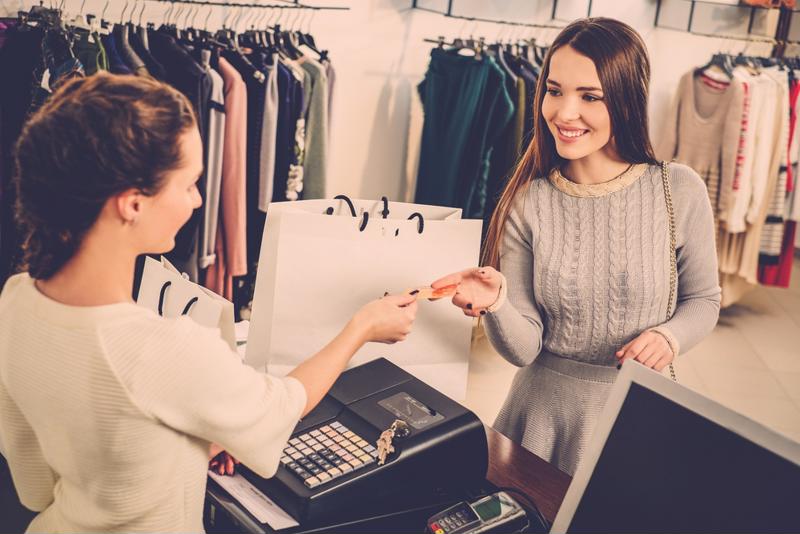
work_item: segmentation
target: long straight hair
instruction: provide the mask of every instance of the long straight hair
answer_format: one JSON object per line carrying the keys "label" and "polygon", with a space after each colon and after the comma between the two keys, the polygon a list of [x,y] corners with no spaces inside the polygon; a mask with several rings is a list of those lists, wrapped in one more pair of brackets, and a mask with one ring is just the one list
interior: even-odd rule
{"label": "long straight hair", "polygon": [[597,17],[578,20],[566,26],[553,42],[545,58],[537,84],[534,105],[534,136],[504,189],[491,218],[483,253],[482,264],[499,268],[500,250],[505,224],[516,196],[536,178],[545,177],[554,167],[562,165],[566,160],[560,157],[556,149],[555,141],[541,112],[552,55],[560,48],[568,46],[592,60],[598,73],[610,117],[612,138],[619,156],[629,163],[657,163],[649,137],[647,108],[650,65],[646,47],[638,33],[625,23],[613,19]]}

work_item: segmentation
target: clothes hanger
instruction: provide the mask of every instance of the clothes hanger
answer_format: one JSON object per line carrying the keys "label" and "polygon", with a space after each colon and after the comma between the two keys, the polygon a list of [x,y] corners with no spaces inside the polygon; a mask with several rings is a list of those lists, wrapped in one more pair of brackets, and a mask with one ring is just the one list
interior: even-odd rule
{"label": "clothes hanger", "polygon": [[709,62],[695,70],[695,75],[699,75],[704,73],[710,69],[715,69],[721,72],[731,80],[733,76],[733,68],[730,58],[727,54],[719,53],[715,53],[709,61]]}
{"label": "clothes hanger", "polygon": [[142,2],[142,7],[139,15],[137,33],[141,41],[142,45],[147,52],[150,52],[149,43],[149,37],[147,29],[142,23],[143,18],[143,14],[146,6],[146,1],[144,0]]}
{"label": "clothes hanger", "polygon": [[316,14],[316,9],[311,9],[309,19],[307,23],[307,30],[303,36],[303,40],[304,44],[317,53],[322,54],[323,52],[319,50],[315,42],[314,36],[310,33],[311,29],[311,25]]}
{"label": "clothes hanger", "polygon": [[109,21],[106,20],[105,15],[107,9],[111,1],[106,0],[106,2],[100,16],[99,20],[96,20],[95,32],[99,34],[105,35],[109,35],[111,33],[112,25]]}
{"label": "clothes hanger", "polygon": [[86,0],[82,0],[79,12],[69,23],[72,27],[89,31],[91,31],[92,28],[89,22],[86,18],[83,12]]}
{"label": "clothes hanger", "polygon": [[288,29],[281,32],[281,45],[284,51],[291,59],[296,60],[303,56],[302,52],[298,49],[299,43],[296,35],[293,30],[299,17],[301,8],[293,8],[298,10],[297,17],[289,24]]}

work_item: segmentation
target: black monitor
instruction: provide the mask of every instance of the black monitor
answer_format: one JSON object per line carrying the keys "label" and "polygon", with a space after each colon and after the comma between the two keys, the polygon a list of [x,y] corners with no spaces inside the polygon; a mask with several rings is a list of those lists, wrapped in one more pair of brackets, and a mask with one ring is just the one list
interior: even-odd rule
{"label": "black monitor", "polygon": [[634,362],[626,362],[612,392],[554,523],[552,532],[726,532],[800,532],[800,445],[777,433]]}

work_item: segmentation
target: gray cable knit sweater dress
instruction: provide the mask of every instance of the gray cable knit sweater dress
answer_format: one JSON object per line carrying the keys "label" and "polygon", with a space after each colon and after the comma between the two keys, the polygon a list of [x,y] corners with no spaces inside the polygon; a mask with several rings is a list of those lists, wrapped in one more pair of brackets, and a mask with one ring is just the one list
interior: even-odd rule
{"label": "gray cable knit sweater dress", "polygon": [[676,355],[689,349],[710,333],[718,320],[720,296],[712,212],[704,182],[687,165],[669,164],[676,225],[678,280],[673,318],[665,322],[668,304],[670,267],[669,222],[660,167],[640,163],[608,183],[587,186],[570,182],[556,170],[547,179],[536,179],[518,196],[506,224],[499,265],[507,281],[507,299],[484,318],[487,335],[495,349],[510,362],[519,367],[506,400],[494,424],[494,428],[572,476],[617,374],[615,352],[645,330],[655,330],[666,338]]}

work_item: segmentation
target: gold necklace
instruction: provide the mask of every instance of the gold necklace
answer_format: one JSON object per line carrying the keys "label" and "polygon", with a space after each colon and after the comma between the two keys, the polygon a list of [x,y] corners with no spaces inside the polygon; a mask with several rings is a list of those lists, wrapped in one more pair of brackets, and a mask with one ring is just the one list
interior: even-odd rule
{"label": "gold necklace", "polygon": [[616,176],[608,180],[594,184],[581,184],[572,180],[564,174],[560,168],[557,168],[559,175],[566,180],[578,185],[600,185],[609,183],[614,181],[620,178],[630,171],[634,165],[633,163],[630,163],[625,170]]}

